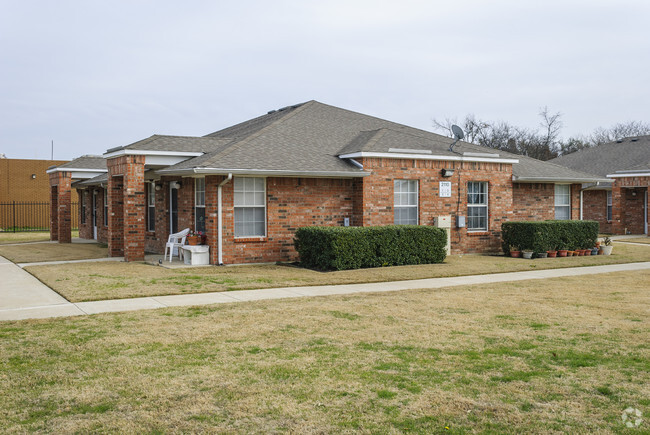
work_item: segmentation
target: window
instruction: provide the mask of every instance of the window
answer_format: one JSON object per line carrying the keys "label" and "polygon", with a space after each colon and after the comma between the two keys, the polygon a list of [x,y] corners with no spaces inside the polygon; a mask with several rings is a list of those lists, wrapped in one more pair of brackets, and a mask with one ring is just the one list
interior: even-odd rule
{"label": "window", "polygon": [[467,188],[468,190],[468,212],[467,227],[468,231],[488,231],[488,182],[468,182]]}
{"label": "window", "polygon": [[234,207],[235,237],[264,237],[266,234],[266,209],[265,178],[241,177],[234,178]]}
{"label": "window", "polygon": [[394,223],[397,225],[418,225],[418,180],[394,180]]}
{"label": "window", "polygon": [[205,232],[205,178],[196,178],[195,181],[195,230],[198,231]]}
{"label": "window", "polygon": [[84,189],[81,193],[81,204],[80,211],[81,215],[80,218],[81,224],[85,224],[86,222],[86,209],[87,193]]}
{"label": "window", "polygon": [[555,184],[555,220],[570,220],[570,213],[571,209],[570,202],[570,185],[566,184]]}
{"label": "window", "polygon": [[147,184],[147,231],[154,232],[155,230],[155,185],[154,181]]}
{"label": "window", "polygon": [[612,191],[610,190],[611,191],[607,191],[607,220],[610,221],[612,220]]}
{"label": "window", "polygon": [[104,222],[104,226],[108,226],[108,192],[107,188],[104,188],[103,200],[104,216],[103,218]]}

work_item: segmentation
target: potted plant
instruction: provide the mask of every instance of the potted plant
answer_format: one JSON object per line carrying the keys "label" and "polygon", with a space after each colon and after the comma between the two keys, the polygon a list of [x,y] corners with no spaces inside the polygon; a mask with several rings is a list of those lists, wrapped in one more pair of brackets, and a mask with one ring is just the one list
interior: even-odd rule
{"label": "potted plant", "polygon": [[568,252],[567,248],[563,248],[558,250],[558,256],[561,257],[566,257],[568,256]]}
{"label": "potted plant", "polygon": [[552,249],[547,251],[548,257],[551,258],[555,258],[557,257],[558,251],[554,248]]}
{"label": "potted plant", "polygon": [[518,258],[521,256],[521,252],[517,246],[510,246],[509,250],[511,258]]}
{"label": "potted plant", "polygon": [[547,258],[548,254],[548,251],[541,251],[543,252],[538,252],[536,253],[536,257],[541,258]]}
{"label": "potted plant", "polygon": [[523,250],[522,253],[524,259],[532,259],[532,258],[534,251],[530,250]]}
{"label": "potted plant", "polygon": [[601,248],[604,256],[605,255],[611,255],[612,250],[613,248],[611,239],[609,237],[605,237],[602,243]]}
{"label": "potted plant", "polygon": [[188,245],[199,245],[201,242],[201,234],[200,232],[196,232],[192,230],[188,234],[187,238],[186,239]]}
{"label": "potted plant", "polygon": [[597,246],[593,247],[591,251],[591,255],[598,255],[599,251],[599,243]]}

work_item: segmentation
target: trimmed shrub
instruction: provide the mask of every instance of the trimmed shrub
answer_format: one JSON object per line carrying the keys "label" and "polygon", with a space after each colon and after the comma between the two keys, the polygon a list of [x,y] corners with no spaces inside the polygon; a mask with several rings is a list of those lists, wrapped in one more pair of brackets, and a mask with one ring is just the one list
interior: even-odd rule
{"label": "trimmed shrub", "polygon": [[391,226],[359,227],[304,227],[297,230],[295,235],[294,244],[300,256],[300,261],[304,267],[322,270],[341,270],[402,265],[440,263],[445,260],[447,236],[444,230],[436,227],[407,225]]}
{"label": "trimmed shrub", "polygon": [[590,248],[595,246],[599,230],[599,223],[595,221],[554,220],[546,221],[530,221],[506,222],[502,224],[502,249],[507,255],[511,245],[522,250],[531,250],[537,252],[544,252],[548,250],[563,249],[573,250]]}

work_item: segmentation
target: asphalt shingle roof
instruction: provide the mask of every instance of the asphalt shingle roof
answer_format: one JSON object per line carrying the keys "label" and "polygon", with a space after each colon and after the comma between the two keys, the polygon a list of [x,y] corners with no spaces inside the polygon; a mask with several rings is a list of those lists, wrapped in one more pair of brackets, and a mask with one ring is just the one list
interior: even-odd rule
{"label": "asphalt shingle roof", "polygon": [[207,137],[233,139],[229,143],[218,149],[199,157],[187,160],[166,169],[172,171],[196,168],[284,171],[331,172],[359,173],[360,169],[337,156],[358,152],[388,152],[392,149],[425,150],[435,155],[458,156],[465,152],[492,154],[499,158],[518,159],[519,163],[513,166],[514,177],[522,179],[539,178],[588,181],[598,177],[534,159],[459,141],[452,152],[449,147],[453,139],[434,133],[313,101],[304,103],[285,108],[213,133]]}
{"label": "asphalt shingle roof", "polygon": [[153,135],[150,137],[122,147],[113,148],[107,151],[107,153],[125,149],[155,151],[195,152],[208,152],[220,149],[231,141],[230,139],[206,137],[172,136],[166,135]]}
{"label": "asphalt shingle roof", "polygon": [[84,155],[64,164],[57,166],[57,168],[66,169],[89,169],[106,170],[106,163],[105,159],[101,156],[93,155]]}
{"label": "asphalt shingle roof", "polygon": [[627,138],[623,139],[619,142],[613,142],[586,149],[551,160],[551,163],[559,164],[566,167],[599,175],[604,176],[615,173],[616,171],[635,170],[650,170],[650,136],[640,136],[633,138]]}

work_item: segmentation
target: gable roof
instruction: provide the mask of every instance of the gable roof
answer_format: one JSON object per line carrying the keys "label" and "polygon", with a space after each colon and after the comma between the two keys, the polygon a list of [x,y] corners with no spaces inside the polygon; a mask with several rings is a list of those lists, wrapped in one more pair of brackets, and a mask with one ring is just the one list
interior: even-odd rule
{"label": "gable roof", "polygon": [[219,149],[230,142],[231,139],[204,137],[176,136],[164,135],[153,135],[148,138],[133,143],[128,145],[112,148],[107,151],[104,156],[109,156],[125,150],[138,151],[171,152],[204,153]]}
{"label": "gable roof", "polygon": [[84,155],[73,160],[57,166],[51,166],[48,171],[56,169],[60,171],[63,170],[69,171],[78,170],[86,170],[107,171],[105,159],[101,156],[93,155]]}
{"label": "gable roof", "polygon": [[570,154],[553,159],[551,163],[558,164],[569,168],[592,173],[602,176],[606,176],[621,171],[639,171],[641,172],[650,171],[650,136],[639,136],[626,138],[613,142],[586,149]]}

